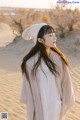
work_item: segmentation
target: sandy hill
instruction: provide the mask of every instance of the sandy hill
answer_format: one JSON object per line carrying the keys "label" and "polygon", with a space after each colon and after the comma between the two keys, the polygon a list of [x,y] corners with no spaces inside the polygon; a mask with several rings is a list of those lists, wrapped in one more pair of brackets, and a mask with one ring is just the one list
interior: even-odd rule
{"label": "sandy hill", "polygon": [[[19,98],[20,100],[20,95],[22,84],[22,77],[20,67],[21,62],[24,55],[26,55],[26,54],[34,44],[30,41],[26,41],[19,36],[19,37],[14,38],[12,42],[7,45],[3,47],[0,47],[0,112],[5,112],[5,111],[9,113],[8,118],[10,120],[27,120],[27,118],[26,105],[21,103],[20,104]],[[72,33],[66,34],[66,38],[64,39],[57,38],[57,44],[61,50],[65,53],[71,62],[73,66],[72,67],[71,73],[73,86],[74,88],[76,98],[76,102],[75,103],[68,113],[66,115],[64,120],[80,120],[80,31],[73,31]]]}

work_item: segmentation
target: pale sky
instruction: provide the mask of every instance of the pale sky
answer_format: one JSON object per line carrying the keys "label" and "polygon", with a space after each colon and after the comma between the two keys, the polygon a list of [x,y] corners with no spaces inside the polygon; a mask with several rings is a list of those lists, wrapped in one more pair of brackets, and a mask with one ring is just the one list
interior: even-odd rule
{"label": "pale sky", "polygon": [[0,6],[4,6],[13,7],[21,7],[34,8],[50,8],[50,2],[49,1],[51,0],[0,0]]}
{"label": "pale sky", "polygon": [[[33,8],[51,8],[51,5],[55,5],[56,4],[58,0],[0,0],[0,7],[20,7]],[[73,3],[69,3],[68,6],[71,5],[72,5],[72,8],[76,8],[74,7],[80,8],[80,0],[68,0],[68,1]],[[57,4],[61,4],[63,3],[59,3]],[[79,3],[74,3],[77,2]]]}

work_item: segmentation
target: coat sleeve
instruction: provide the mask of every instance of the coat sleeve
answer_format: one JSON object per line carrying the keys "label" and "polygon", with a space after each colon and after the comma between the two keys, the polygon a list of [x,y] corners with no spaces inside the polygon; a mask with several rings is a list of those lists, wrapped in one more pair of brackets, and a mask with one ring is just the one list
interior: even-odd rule
{"label": "coat sleeve", "polygon": [[24,73],[22,76],[22,86],[20,96],[20,102],[21,102],[25,104],[27,104],[27,96],[28,92],[27,94],[27,88],[29,88],[29,85],[25,75]]}
{"label": "coat sleeve", "polygon": [[73,104],[75,101],[75,97],[72,83],[71,78],[70,72],[68,66],[67,65],[63,63],[63,71],[62,84],[61,83],[62,87],[62,112],[61,110],[62,114],[63,116]]}
{"label": "coat sleeve", "polygon": [[34,106],[33,99],[31,91],[30,85],[27,79],[25,74],[23,74],[22,77],[23,83],[22,81],[22,86],[20,96],[20,102],[21,102],[27,105],[27,112],[28,120],[33,120],[34,114]]}

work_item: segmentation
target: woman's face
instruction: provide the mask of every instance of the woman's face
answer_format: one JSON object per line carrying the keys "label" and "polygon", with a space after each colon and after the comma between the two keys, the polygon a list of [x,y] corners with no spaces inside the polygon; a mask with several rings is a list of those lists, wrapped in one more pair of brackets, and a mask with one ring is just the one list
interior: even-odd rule
{"label": "woman's face", "polygon": [[55,33],[49,33],[43,36],[43,38],[44,40],[41,39],[40,42],[41,42],[47,47],[51,47],[56,46],[56,42],[57,38],[56,39]]}

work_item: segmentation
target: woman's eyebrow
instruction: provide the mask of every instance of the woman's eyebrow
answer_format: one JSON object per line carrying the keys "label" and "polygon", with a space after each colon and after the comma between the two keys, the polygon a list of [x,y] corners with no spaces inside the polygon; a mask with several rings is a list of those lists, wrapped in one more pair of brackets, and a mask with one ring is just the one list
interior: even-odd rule
{"label": "woman's eyebrow", "polygon": [[48,33],[51,34],[55,35],[55,33]]}

